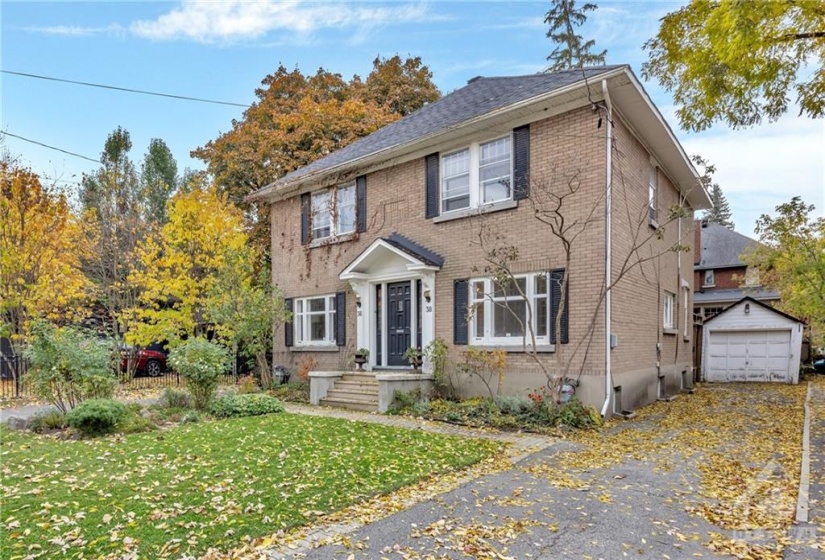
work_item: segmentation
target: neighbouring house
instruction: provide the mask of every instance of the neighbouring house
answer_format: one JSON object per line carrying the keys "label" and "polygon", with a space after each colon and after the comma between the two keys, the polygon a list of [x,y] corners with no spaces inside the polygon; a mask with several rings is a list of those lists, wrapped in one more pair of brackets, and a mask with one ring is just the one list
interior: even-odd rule
{"label": "neighbouring house", "polygon": [[722,225],[697,219],[694,229],[694,311],[697,321],[705,321],[747,296],[767,304],[772,305],[779,300],[778,292],[761,285],[758,270],[747,267],[740,257],[749,248],[756,246],[758,242]]}
{"label": "neighbouring house", "polygon": [[707,320],[703,328],[703,342],[702,379],[709,382],[746,381],[798,383],[804,324],[798,319],[772,308],[759,300],[746,296]]}
{"label": "neighbouring house", "polygon": [[[467,347],[506,349],[507,364],[501,394],[526,394],[547,385],[548,377],[570,379],[578,398],[609,416],[676,393],[692,380],[693,278],[689,252],[693,243],[693,210],[710,208],[710,200],[684,150],[628,65],[522,76],[479,78],[422,109],[302,168],[249,195],[248,200],[271,204],[273,282],[282,288],[294,319],[275,340],[275,356],[286,365],[313,364],[311,394],[314,403],[384,410],[396,389],[408,389],[430,378],[431,365],[425,360],[422,374],[412,373],[405,353],[408,348],[426,348],[436,337],[447,342],[451,363],[460,363]],[[455,377],[461,395],[485,394],[487,388],[476,376]],[[351,375],[354,350],[368,348],[368,374]],[[509,276],[494,275],[496,259],[506,260]],[[563,242],[553,228],[569,241],[569,263]]]}

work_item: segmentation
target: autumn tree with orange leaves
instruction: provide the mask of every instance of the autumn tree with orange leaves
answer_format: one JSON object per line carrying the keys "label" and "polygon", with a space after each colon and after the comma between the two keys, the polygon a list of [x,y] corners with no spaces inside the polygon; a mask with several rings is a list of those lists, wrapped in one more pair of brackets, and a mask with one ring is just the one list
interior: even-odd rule
{"label": "autumn tree with orange leaves", "polygon": [[402,59],[397,55],[389,59],[375,58],[373,69],[365,81],[356,75],[348,82],[339,74],[320,69],[313,75],[305,75],[299,69],[289,70],[283,66],[262,81],[262,87],[255,92],[258,99],[244,114],[242,120],[233,120],[232,129],[192,152],[192,156],[204,161],[222,193],[247,213],[253,243],[266,253],[269,248],[268,204],[253,212],[243,201],[245,196],[292,171],[351,143],[439,98],[440,93],[432,81],[432,74],[419,57]]}

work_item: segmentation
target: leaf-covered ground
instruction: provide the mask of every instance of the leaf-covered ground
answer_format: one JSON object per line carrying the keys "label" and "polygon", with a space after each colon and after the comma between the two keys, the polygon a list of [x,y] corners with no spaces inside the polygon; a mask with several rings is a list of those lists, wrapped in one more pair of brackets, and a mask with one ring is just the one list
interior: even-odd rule
{"label": "leaf-covered ground", "polygon": [[3,429],[0,450],[0,543],[0,558],[46,557],[111,558],[125,557],[158,558],[200,554],[209,548],[228,549],[254,538],[306,523],[323,514],[436,474],[475,463],[499,449],[498,443],[326,418],[279,414],[267,416],[187,425],[163,432],[84,441],[63,441]]}
{"label": "leaf-covered ground", "polygon": [[[795,386],[776,384],[721,384],[700,386],[694,395],[681,395],[676,401],[644,407],[633,421],[613,421],[602,432],[579,432],[506,471],[486,475],[466,485],[323,543],[321,547],[301,549],[308,559],[347,558],[362,559],[505,558],[731,558],[776,560],[782,557],[794,519],[799,479],[806,384]],[[821,545],[803,542],[809,554]]]}

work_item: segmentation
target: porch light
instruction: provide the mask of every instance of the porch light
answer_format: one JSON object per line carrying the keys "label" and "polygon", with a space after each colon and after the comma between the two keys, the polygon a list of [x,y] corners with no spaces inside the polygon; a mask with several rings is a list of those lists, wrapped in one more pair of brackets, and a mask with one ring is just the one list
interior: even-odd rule
{"label": "porch light", "polygon": [[745,303],[744,310],[745,314],[749,314],[750,312],[750,305],[749,303]]}
{"label": "porch light", "polygon": [[431,301],[431,293],[430,289],[425,289],[423,292],[424,299],[425,299],[427,303],[430,303]]}
{"label": "porch light", "polygon": [[355,299],[357,308],[361,308],[361,306],[362,304],[360,295],[356,294]]}

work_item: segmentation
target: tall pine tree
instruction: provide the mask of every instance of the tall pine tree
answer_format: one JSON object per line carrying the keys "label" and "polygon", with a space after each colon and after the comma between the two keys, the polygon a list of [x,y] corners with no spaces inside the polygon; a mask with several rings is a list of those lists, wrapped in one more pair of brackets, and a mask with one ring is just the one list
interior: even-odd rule
{"label": "tall pine tree", "polygon": [[587,21],[586,13],[594,11],[599,7],[595,4],[589,2],[576,9],[575,0],[552,0],[552,6],[545,16],[544,22],[550,26],[546,36],[557,45],[553,52],[546,59],[551,62],[547,69],[548,72],[572,69],[587,66],[595,66],[604,65],[607,51],[603,49],[600,53],[592,52],[595,46],[595,40],[584,41],[583,37],[574,32],[574,27],[580,27]]}
{"label": "tall pine tree", "polygon": [[732,214],[730,206],[719,185],[713,181],[713,175],[716,170],[715,165],[711,164],[699,155],[695,155],[691,158],[693,162],[702,169],[702,174],[700,180],[703,186],[709,191],[712,204],[712,207],[703,213],[702,218],[705,221],[722,225],[733,231],[735,223],[731,220]]}

